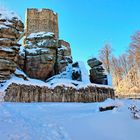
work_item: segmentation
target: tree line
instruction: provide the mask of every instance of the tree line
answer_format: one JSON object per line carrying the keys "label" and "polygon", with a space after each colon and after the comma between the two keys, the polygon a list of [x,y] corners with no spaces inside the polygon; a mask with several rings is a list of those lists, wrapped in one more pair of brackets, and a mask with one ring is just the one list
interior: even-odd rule
{"label": "tree line", "polygon": [[113,51],[111,45],[108,43],[107,42],[99,52],[99,58],[103,63],[104,69],[105,67],[106,72],[112,76],[112,82],[117,94],[123,94],[136,93],[140,93],[140,31],[138,31],[132,36],[131,37],[131,41],[126,51],[118,57],[116,57],[113,53]]}

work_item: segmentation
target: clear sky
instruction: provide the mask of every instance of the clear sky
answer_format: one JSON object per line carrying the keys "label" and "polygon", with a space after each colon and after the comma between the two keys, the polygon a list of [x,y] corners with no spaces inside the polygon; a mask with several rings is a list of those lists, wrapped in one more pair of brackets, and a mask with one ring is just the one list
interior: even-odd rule
{"label": "clear sky", "polygon": [[112,45],[115,55],[117,56],[124,52],[127,48],[130,42],[130,36],[136,31],[140,29],[140,0],[0,0],[0,4],[16,12],[21,16],[24,22],[24,17],[26,8],[49,8],[53,10],[58,13],[59,17],[59,24],[60,38],[68,41],[71,45],[72,53],[74,60],[82,60],[85,62],[89,57],[93,56],[97,56],[99,50],[107,41]]}

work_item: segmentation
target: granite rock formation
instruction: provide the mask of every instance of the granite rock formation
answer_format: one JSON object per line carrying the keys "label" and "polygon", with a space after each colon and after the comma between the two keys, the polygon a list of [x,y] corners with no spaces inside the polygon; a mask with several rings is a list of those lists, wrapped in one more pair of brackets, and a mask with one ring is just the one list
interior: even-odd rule
{"label": "granite rock formation", "polygon": [[80,70],[78,62],[74,62],[76,63],[72,64],[72,78],[73,80],[82,81],[82,79],[81,70]]}
{"label": "granite rock formation", "polygon": [[62,72],[66,70],[66,67],[67,65],[72,63],[72,59],[71,54],[70,44],[62,40],[59,40],[55,39],[54,33],[48,32],[36,32],[38,33],[33,33],[28,36],[25,40],[25,46],[21,48],[21,50],[19,56],[18,63],[20,67],[29,77],[38,79],[42,80],[46,80],[51,77]]}
{"label": "granite rock formation", "polygon": [[72,64],[73,62],[71,54],[71,50],[70,45],[69,43],[63,40],[59,40],[58,42],[57,55],[57,73],[60,73],[66,70],[66,66],[69,64]]}
{"label": "granite rock formation", "polygon": [[[57,18],[57,14],[53,13],[53,11],[45,9],[44,10],[28,9],[27,16],[27,23],[26,28],[23,32],[24,27],[23,23],[17,17],[14,13],[0,13],[0,81],[5,80],[9,78],[13,75],[12,79],[9,79],[8,84],[4,83],[0,84],[1,89],[0,90],[4,98],[4,101],[19,102],[89,102],[102,101],[108,98],[114,98],[114,90],[107,86],[96,85],[91,83],[105,84],[106,76],[104,73],[104,69],[101,65],[102,63],[96,59],[92,59],[88,60],[88,63],[91,68],[90,73],[90,81],[88,72],[86,68],[82,62],[73,63],[72,58],[70,44],[63,40],[59,40],[58,23]],[[23,47],[17,43],[19,39],[24,36],[25,36],[24,43]]]}
{"label": "granite rock formation", "polygon": [[96,59],[96,58],[92,58],[87,61],[87,62],[91,69],[90,70],[90,79],[91,83],[102,84],[108,85],[107,84],[107,75],[103,72],[105,71],[102,65],[102,62]]}
{"label": "granite rock formation", "polygon": [[0,81],[2,82],[10,78],[11,74],[15,72],[17,65],[17,60],[19,48],[20,44],[17,43],[17,39],[19,38],[21,33],[23,32],[24,28],[24,26],[19,17],[13,12],[12,12],[5,10],[1,10],[0,13]]}
{"label": "granite rock formation", "polygon": [[34,78],[46,81],[49,78],[66,70],[67,65],[72,63],[72,59],[70,45],[69,43],[63,40],[59,40],[58,23],[58,17],[56,13],[49,9],[42,9],[40,10],[32,8],[31,9],[27,9],[25,36],[24,43],[24,47],[21,47],[20,53],[19,56],[18,63],[20,67],[30,78]]}
{"label": "granite rock formation", "polygon": [[98,102],[103,101],[108,98],[114,98],[114,90],[111,88],[101,87],[95,86],[91,86],[84,88],[77,89],[72,87],[58,86],[57,85],[54,89],[46,87],[42,87],[30,85],[22,85],[14,84],[14,83],[10,85],[6,91],[6,96],[5,94],[4,100],[9,102]]}
{"label": "granite rock formation", "polygon": [[57,41],[54,37],[54,35],[53,33],[39,32],[37,33],[33,33],[31,34],[26,38],[25,45],[20,52],[19,58],[19,62],[18,62],[20,67],[29,77],[38,79],[43,80],[47,80],[45,79],[49,78],[55,74],[55,69],[56,57],[57,45]]}

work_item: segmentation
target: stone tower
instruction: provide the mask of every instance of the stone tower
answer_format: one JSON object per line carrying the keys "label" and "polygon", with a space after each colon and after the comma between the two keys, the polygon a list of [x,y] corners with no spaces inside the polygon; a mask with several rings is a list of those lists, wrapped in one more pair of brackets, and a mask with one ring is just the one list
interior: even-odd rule
{"label": "stone tower", "polygon": [[34,8],[29,9],[31,8],[27,9],[26,22],[26,31],[28,36],[30,33],[43,32],[53,32],[55,34],[55,38],[57,39],[59,38],[58,23],[58,15],[56,13],[49,9],[41,9],[41,10]]}
{"label": "stone tower", "polygon": [[[40,10],[33,8],[29,9],[27,9],[26,21],[26,25],[25,30],[22,36],[25,35],[24,44],[23,44],[25,48],[24,47],[23,53],[20,53],[18,60],[18,64],[23,71],[31,78],[34,78],[44,80],[44,81],[53,76],[66,70],[66,66],[69,64],[72,64],[72,60],[70,44],[67,42],[63,40],[59,40],[58,23],[58,18],[57,14],[52,11],[53,10],[45,9]],[[52,32],[53,34],[49,33],[49,35],[48,32]]]}

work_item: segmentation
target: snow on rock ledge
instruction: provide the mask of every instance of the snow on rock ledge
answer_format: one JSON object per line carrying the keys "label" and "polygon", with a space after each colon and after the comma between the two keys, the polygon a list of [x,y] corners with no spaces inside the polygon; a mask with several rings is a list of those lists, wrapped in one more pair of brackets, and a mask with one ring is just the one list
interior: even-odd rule
{"label": "snow on rock ledge", "polygon": [[[15,76],[13,76],[10,80],[5,81],[7,83],[1,84],[0,91],[3,95],[1,100],[13,102],[91,102],[102,101],[108,98],[114,98],[114,91],[111,87],[107,86],[99,85],[77,81],[72,80],[67,77],[63,77],[63,75],[59,75],[53,79],[53,78],[48,81],[47,83],[40,80],[32,79],[28,78],[22,71],[16,69],[15,74],[16,75],[20,75],[21,77],[20,78]],[[23,78],[26,77],[26,80]]]}
{"label": "snow on rock ledge", "polygon": [[32,39],[36,38],[34,39],[39,38],[43,38],[50,37],[54,37],[54,33],[50,32],[38,32],[36,33],[31,33],[27,38],[28,40]]}
{"label": "snow on rock ledge", "polygon": [[88,86],[90,87],[84,88],[76,89],[72,87],[67,87],[63,85],[54,87],[53,89],[49,88],[46,86],[43,87],[30,85],[21,85],[13,83],[7,89],[4,97],[4,101],[13,102],[98,102],[103,101],[108,98],[114,98],[114,90],[110,88],[106,88],[93,86]]}
{"label": "snow on rock ledge", "polygon": [[0,82],[2,82],[6,80],[11,78],[12,74],[15,72],[17,66],[17,62],[19,49],[20,44],[17,41],[17,40],[20,36],[24,29],[24,26],[19,17],[13,12],[6,10],[0,8]]}
{"label": "snow on rock ledge", "polygon": [[48,32],[39,32],[35,33],[31,33],[25,40],[25,48],[21,47],[18,60],[18,64],[23,71],[31,78],[39,79],[41,80],[45,80],[49,78],[54,75],[55,71],[54,69],[55,65],[56,58],[57,44],[56,40],[57,41],[54,37],[54,33]]}
{"label": "snow on rock ledge", "polygon": [[22,19],[14,12],[6,9],[0,8],[0,20],[14,20],[12,19],[17,20],[18,18],[18,20]]}

